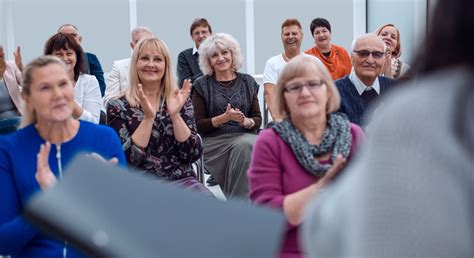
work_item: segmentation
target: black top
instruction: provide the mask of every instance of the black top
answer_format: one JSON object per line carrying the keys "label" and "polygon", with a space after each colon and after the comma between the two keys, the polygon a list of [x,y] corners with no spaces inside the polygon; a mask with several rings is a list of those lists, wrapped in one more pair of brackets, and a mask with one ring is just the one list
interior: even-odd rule
{"label": "black top", "polygon": [[178,56],[177,70],[178,78],[178,83],[181,87],[184,79],[191,79],[191,82],[194,82],[198,78],[203,75],[203,74],[199,66],[199,54],[196,52],[193,56],[193,48],[189,48],[181,52]]}
{"label": "black top", "polygon": [[86,73],[95,76],[99,83],[102,98],[104,96],[105,92],[106,85],[105,84],[104,73],[101,66],[100,62],[95,54],[94,54],[86,52],[84,54],[84,59],[86,71]]}

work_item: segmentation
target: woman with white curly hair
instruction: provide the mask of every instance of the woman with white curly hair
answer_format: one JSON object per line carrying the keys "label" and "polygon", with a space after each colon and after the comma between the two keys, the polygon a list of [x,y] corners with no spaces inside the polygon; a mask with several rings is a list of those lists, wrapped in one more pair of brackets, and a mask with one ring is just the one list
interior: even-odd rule
{"label": "woman with white curly hair", "polygon": [[219,33],[207,38],[199,49],[199,63],[204,75],[195,81],[193,86],[194,90],[192,98],[194,107],[197,129],[203,138],[204,150],[204,159],[206,166],[218,183],[227,198],[238,197],[248,198],[247,170],[250,160],[252,148],[256,138],[256,130],[261,126],[261,114],[258,99],[258,92],[259,86],[253,77],[247,74],[236,72],[241,67],[243,59],[239,43],[230,35],[225,33]]}

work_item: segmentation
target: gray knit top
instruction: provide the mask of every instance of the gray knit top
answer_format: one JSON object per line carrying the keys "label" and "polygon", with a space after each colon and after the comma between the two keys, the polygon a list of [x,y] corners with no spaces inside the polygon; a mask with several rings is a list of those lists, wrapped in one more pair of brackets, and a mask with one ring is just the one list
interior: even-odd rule
{"label": "gray knit top", "polygon": [[[205,110],[201,110],[200,105],[196,105],[195,96],[193,96],[193,101],[197,123],[199,133],[204,136],[215,136],[228,133],[238,133],[253,132],[260,127],[261,121],[261,115],[258,103],[258,92],[259,86],[253,77],[247,74],[240,73],[236,73],[236,79],[227,87],[220,85],[214,75],[209,75],[203,76],[196,80],[193,84],[194,91],[193,95],[198,94],[204,101]],[[225,112],[228,102],[233,108],[237,108],[244,113],[245,116],[254,119],[256,125],[250,129],[246,129],[236,122],[231,121],[211,130],[202,130],[205,126],[199,125],[204,123],[209,124],[211,118],[220,115]]]}

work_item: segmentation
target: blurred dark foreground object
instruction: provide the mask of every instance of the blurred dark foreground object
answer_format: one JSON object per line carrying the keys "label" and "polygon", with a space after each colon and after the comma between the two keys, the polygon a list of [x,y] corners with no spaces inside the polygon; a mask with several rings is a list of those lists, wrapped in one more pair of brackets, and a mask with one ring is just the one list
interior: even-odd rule
{"label": "blurred dark foreground object", "polygon": [[275,257],[279,247],[283,224],[283,216],[274,211],[258,207],[252,207],[246,202],[231,200],[224,202],[177,188],[172,185],[155,180],[85,157],[79,157],[73,161],[61,182],[53,188],[32,198],[25,212],[26,217],[42,229],[68,242],[92,257],[265,257]]}

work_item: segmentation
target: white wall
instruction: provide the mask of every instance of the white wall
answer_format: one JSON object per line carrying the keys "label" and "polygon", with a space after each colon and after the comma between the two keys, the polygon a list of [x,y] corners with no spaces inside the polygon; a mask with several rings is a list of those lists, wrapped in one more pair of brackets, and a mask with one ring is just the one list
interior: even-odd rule
{"label": "white wall", "polygon": [[421,39],[424,39],[426,22],[426,0],[367,0],[367,26],[369,32],[374,32],[381,24],[392,23],[400,30],[402,51],[402,59],[409,64],[412,63],[411,60]]}
{"label": "white wall", "polygon": [[[188,0],[159,1],[149,0],[137,0],[138,24],[150,27],[155,34],[160,38],[165,41],[171,53],[176,71],[176,60],[179,53],[183,50],[192,47],[194,43],[191,38],[189,31],[190,26],[193,20],[198,17],[206,18],[210,23],[214,33],[221,32],[229,33],[237,39],[241,45],[244,57],[246,56],[245,39],[245,1],[241,0],[200,0],[199,2]],[[242,70],[246,71],[245,62]]]}
{"label": "white wall", "polygon": [[0,18],[1,16],[0,23],[0,45],[2,45],[5,49],[7,45],[6,26],[6,20],[7,22],[6,15],[6,1],[2,0],[0,0]]}
{"label": "white wall", "polygon": [[[246,60],[248,48],[254,47],[252,70],[257,74],[262,73],[266,59],[283,51],[280,37],[281,23],[288,18],[298,18],[302,23],[304,35],[303,51],[313,46],[313,40],[308,26],[313,18],[320,17],[328,19],[332,26],[333,42],[349,49],[354,35],[365,30],[372,31],[382,23],[394,23],[401,29],[404,60],[409,60],[417,37],[423,29],[415,29],[414,23],[423,19],[425,14],[419,12],[415,3],[422,7],[427,0],[255,0],[203,0],[199,1],[189,0],[0,0],[0,44],[6,46],[10,57],[15,45],[21,45],[25,63],[33,58],[42,54],[44,43],[54,33],[61,24],[70,23],[77,25],[83,37],[83,47],[86,51],[94,53],[99,57],[105,72],[109,72],[113,61],[130,56],[130,26],[136,24],[150,27],[156,35],[164,40],[170,49],[174,65],[179,52],[193,45],[188,28],[195,17],[204,17],[208,19],[215,32],[226,32],[232,34],[240,43]],[[253,27],[253,35],[246,32],[246,3],[251,5],[254,12]],[[130,18],[130,2],[132,7],[136,6],[136,17]],[[354,17],[354,13],[360,16],[367,14],[367,25],[363,17]],[[254,38],[254,42],[247,42],[247,36]],[[244,62],[243,72],[247,72],[247,63]],[[12,13],[9,21],[8,13]],[[368,9],[364,10],[367,3]]]}
{"label": "white wall", "polygon": [[128,44],[130,40],[129,25],[128,0],[111,0],[107,1],[95,0],[43,0],[39,1],[31,0],[13,0],[13,17],[15,44],[21,46],[25,63],[34,58],[42,54],[44,45],[49,37],[56,33],[60,25],[67,23],[75,24],[78,28],[83,38],[82,46],[86,52],[91,52],[97,55],[103,66],[105,72],[109,71],[113,60],[130,56],[130,48]]}

